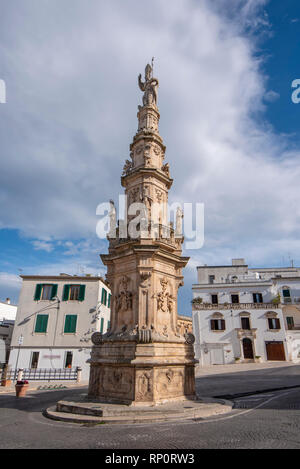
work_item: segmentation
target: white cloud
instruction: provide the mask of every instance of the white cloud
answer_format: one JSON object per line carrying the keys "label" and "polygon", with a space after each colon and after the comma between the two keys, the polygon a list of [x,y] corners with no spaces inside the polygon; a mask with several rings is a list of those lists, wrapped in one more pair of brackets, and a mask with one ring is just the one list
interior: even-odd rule
{"label": "white cloud", "polygon": [[[155,55],[155,73],[160,80],[159,103],[161,114],[161,133],[167,145],[167,157],[175,183],[170,193],[171,200],[204,202],[206,213],[206,241],[203,251],[187,253],[200,261],[205,258],[214,263],[236,251],[256,262],[274,262],[292,247],[294,257],[300,258],[300,249],[297,243],[300,227],[299,172],[299,151],[290,152],[283,137],[276,136],[267,122],[258,124],[253,116],[264,110],[266,96],[274,97],[274,92],[268,90],[255,51],[256,37],[243,31],[269,31],[270,27],[267,16],[263,12],[264,0],[193,1],[173,0],[171,9],[168,2],[139,0],[90,1],[88,6],[82,0],[35,2],[17,2],[18,8],[8,5],[0,34],[4,73],[9,91],[9,103],[1,108],[3,122],[0,130],[2,161],[0,196],[0,227],[20,228],[26,235],[41,238],[40,248],[51,249],[51,242],[43,240],[87,238],[94,235],[97,219],[95,212],[97,204],[117,196],[121,189],[119,176],[137,126],[136,111],[142,97],[137,85],[137,76]],[[70,255],[76,255],[78,249],[70,244],[67,248]]]}
{"label": "white cloud", "polygon": [[54,249],[52,244],[46,241],[38,240],[34,240],[32,243],[35,250],[43,250],[47,252],[51,252]]}

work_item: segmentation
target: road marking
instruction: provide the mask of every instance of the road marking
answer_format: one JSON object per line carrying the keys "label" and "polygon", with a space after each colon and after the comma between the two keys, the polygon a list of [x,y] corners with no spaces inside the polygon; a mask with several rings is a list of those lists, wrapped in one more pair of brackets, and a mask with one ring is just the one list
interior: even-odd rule
{"label": "road marking", "polygon": [[[233,409],[233,414],[227,416],[210,418],[201,420],[194,421],[186,420],[179,420],[172,422],[165,422],[133,424],[119,424],[121,425],[111,424],[107,423],[104,427],[111,426],[126,428],[127,427],[133,428],[136,427],[140,427],[140,428],[159,425],[159,426],[188,425],[192,425],[203,424],[222,421],[245,415],[254,411],[262,407],[272,401],[283,396],[297,391],[299,392],[299,389],[293,389],[276,395],[272,395],[272,397],[250,409],[239,411],[239,409]],[[80,428],[85,429],[85,427],[81,425],[72,423],[60,422],[55,423],[48,422],[46,416],[44,421],[36,419],[36,415],[29,415],[30,420],[34,421],[34,422],[57,427]],[[96,426],[94,427],[89,427],[96,429],[101,427]]]}

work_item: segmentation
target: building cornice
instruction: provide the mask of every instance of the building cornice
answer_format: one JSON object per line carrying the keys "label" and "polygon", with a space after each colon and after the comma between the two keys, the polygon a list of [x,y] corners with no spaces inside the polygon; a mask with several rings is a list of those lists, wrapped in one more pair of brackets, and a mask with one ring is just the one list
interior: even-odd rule
{"label": "building cornice", "polygon": [[249,287],[272,286],[273,282],[269,280],[263,281],[265,280],[258,280],[257,282],[253,281],[247,282],[222,283],[204,284],[193,284],[192,286],[192,290],[203,289],[209,288],[212,289],[220,288],[224,289],[239,288],[239,287],[244,288]]}

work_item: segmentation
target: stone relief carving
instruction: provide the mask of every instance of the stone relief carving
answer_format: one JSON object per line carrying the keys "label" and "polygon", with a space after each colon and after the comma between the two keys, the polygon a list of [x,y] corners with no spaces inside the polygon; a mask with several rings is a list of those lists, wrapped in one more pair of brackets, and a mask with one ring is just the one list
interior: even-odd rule
{"label": "stone relief carving", "polygon": [[192,345],[195,343],[195,336],[191,333],[186,333],[184,336],[187,344]]}
{"label": "stone relief carving", "polygon": [[154,152],[157,156],[161,154],[161,148],[157,145],[155,145],[154,148]]}
{"label": "stone relief carving", "polygon": [[166,312],[172,313],[174,309],[174,298],[172,294],[171,294],[167,291],[168,281],[166,278],[162,278],[160,282],[162,286],[162,290],[161,292],[157,294],[157,309]]}
{"label": "stone relief carving", "polygon": [[151,145],[146,145],[144,151],[144,165],[147,167],[149,167],[151,163],[151,156],[150,152],[151,148]]}
{"label": "stone relief carving", "polygon": [[92,343],[97,346],[101,345],[103,342],[103,337],[101,333],[99,332],[94,332],[92,336],[91,337]]}
{"label": "stone relief carving", "polygon": [[150,400],[152,399],[153,381],[151,374],[151,373],[147,372],[143,372],[142,374],[138,376],[137,385],[137,394],[136,399],[139,401]]}
{"label": "stone relief carving", "polygon": [[101,386],[101,391],[106,393],[109,392],[113,396],[128,394],[132,391],[132,385],[133,381],[132,374],[132,370],[124,370],[116,369],[105,367],[102,381]]}
{"label": "stone relief carving", "polygon": [[151,276],[151,272],[144,272],[140,273],[140,285],[142,288],[146,288],[150,286],[149,279],[150,281]]}
{"label": "stone relief carving", "polygon": [[117,312],[124,312],[132,309],[132,296],[133,298],[132,292],[128,291],[128,286],[129,280],[128,278],[124,276],[121,280],[119,286],[119,293],[116,297],[116,308]]}
{"label": "stone relief carving", "polygon": [[158,377],[157,390],[163,395],[171,395],[174,397],[181,394],[184,387],[184,379],[182,371],[176,370],[168,369],[165,371],[161,371]]}
{"label": "stone relief carving", "polygon": [[163,192],[161,190],[157,189],[156,190],[156,197],[158,202],[161,203],[163,195]]}

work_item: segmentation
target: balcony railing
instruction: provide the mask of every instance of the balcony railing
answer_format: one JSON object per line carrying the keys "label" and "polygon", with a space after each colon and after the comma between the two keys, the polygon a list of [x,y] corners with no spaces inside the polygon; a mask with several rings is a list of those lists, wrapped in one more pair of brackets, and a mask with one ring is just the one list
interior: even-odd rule
{"label": "balcony railing", "polygon": [[279,304],[267,303],[225,303],[221,304],[201,303],[193,303],[192,305],[192,309],[195,310],[219,310],[224,309],[222,310],[235,309],[241,310],[256,309],[266,309],[270,310],[279,309]]}

